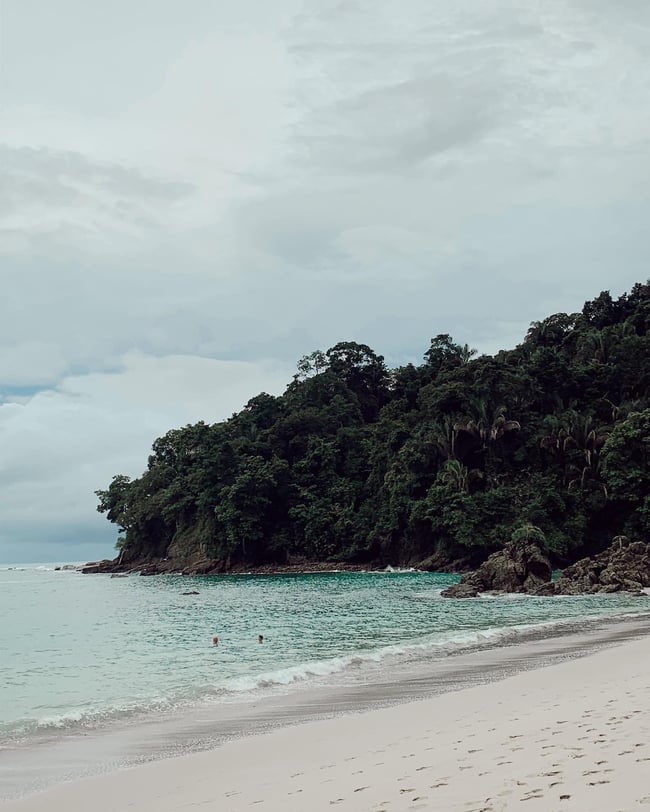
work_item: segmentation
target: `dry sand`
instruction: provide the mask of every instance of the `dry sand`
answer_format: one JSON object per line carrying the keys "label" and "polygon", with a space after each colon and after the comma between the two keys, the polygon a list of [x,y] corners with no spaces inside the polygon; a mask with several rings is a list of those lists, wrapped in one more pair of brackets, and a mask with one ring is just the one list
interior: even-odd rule
{"label": "dry sand", "polygon": [[421,701],[286,728],[229,743],[213,751],[194,754],[57,786],[39,794],[0,804],[0,809],[24,812],[103,812],[132,809],[144,812],[191,810],[305,812],[336,809],[381,812],[392,810],[439,810],[443,812],[498,812],[502,810],[600,812],[632,812],[650,808],[650,636],[604,649],[588,656]]}

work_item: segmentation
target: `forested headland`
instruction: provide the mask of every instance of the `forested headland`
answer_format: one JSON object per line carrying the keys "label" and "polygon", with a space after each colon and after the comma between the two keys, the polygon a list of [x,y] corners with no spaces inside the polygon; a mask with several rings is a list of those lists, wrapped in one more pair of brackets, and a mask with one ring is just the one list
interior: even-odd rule
{"label": "forested headland", "polygon": [[348,342],[302,357],[293,380],[279,398],[261,392],[228,420],[176,428],[154,442],[145,472],[137,479],[116,475],[106,490],[98,490],[99,511],[119,527],[117,567],[126,569],[148,563],[166,569],[212,572],[299,561],[447,568],[473,567],[503,545],[523,523],[542,529],[553,564],[561,566],[605,548],[617,534],[650,539],[650,282],[615,299],[605,291],[575,314],[558,313],[532,325],[519,347],[483,357],[444,333],[433,338],[420,363],[388,369],[383,358],[366,345]]}

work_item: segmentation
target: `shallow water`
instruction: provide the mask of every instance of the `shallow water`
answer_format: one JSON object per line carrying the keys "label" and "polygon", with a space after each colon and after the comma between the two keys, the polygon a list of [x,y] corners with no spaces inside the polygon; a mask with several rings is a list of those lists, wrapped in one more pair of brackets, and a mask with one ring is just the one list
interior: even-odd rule
{"label": "shallow water", "polygon": [[[551,631],[564,624],[576,628],[594,618],[642,612],[650,608],[648,597],[608,595],[579,598],[532,598],[518,596],[457,601],[440,598],[440,590],[457,579],[454,575],[410,572],[198,577],[165,576],[116,578],[33,567],[0,570],[0,698],[0,747],[13,747],[48,736],[91,729],[186,708],[252,700],[294,690],[299,685],[327,686],[363,683],[390,671],[478,647],[513,640],[532,629]],[[219,647],[210,645],[214,633],[220,635]],[[259,632],[266,638],[262,646],[256,643]],[[182,595],[196,589],[199,595]]]}

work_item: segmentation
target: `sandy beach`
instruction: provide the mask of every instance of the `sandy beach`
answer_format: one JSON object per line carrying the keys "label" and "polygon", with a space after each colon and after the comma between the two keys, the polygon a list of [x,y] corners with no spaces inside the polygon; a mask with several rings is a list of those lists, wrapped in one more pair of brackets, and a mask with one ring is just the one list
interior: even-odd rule
{"label": "sandy beach", "polygon": [[646,671],[650,656],[650,636],[618,643],[584,656],[427,699],[288,727],[227,743],[215,750],[179,757],[55,786],[41,793],[0,804],[0,808],[20,812],[73,812],[90,809],[100,812],[134,809],[144,812],[163,812],[187,809],[242,811],[256,809],[278,812],[339,809],[376,811],[430,809],[470,812],[500,812],[504,810],[579,810],[583,812],[626,812],[650,807],[650,680]]}

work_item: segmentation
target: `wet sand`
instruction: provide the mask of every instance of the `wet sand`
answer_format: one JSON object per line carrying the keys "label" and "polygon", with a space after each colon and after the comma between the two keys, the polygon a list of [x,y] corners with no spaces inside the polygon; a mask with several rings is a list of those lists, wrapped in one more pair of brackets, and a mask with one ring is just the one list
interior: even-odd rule
{"label": "wet sand", "polygon": [[336,686],[326,690],[304,690],[245,705],[225,705],[108,732],[41,743],[38,747],[2,753],[0,776],[5,796],[22,790],[39,774],[43,785],[88,772],[104,774],[51,787],[43,792],[0,804],[1,809],[34,810],[120,809],[171,810],[200,806],[209,809],[387,809],[503,810],[524,808],[626,811],[650,802],[650,730],[645,717],[650,691],[644,668],[650,653],[650,619],[605,622],[580,632],[461,655],[427,663],[365,686]]}

